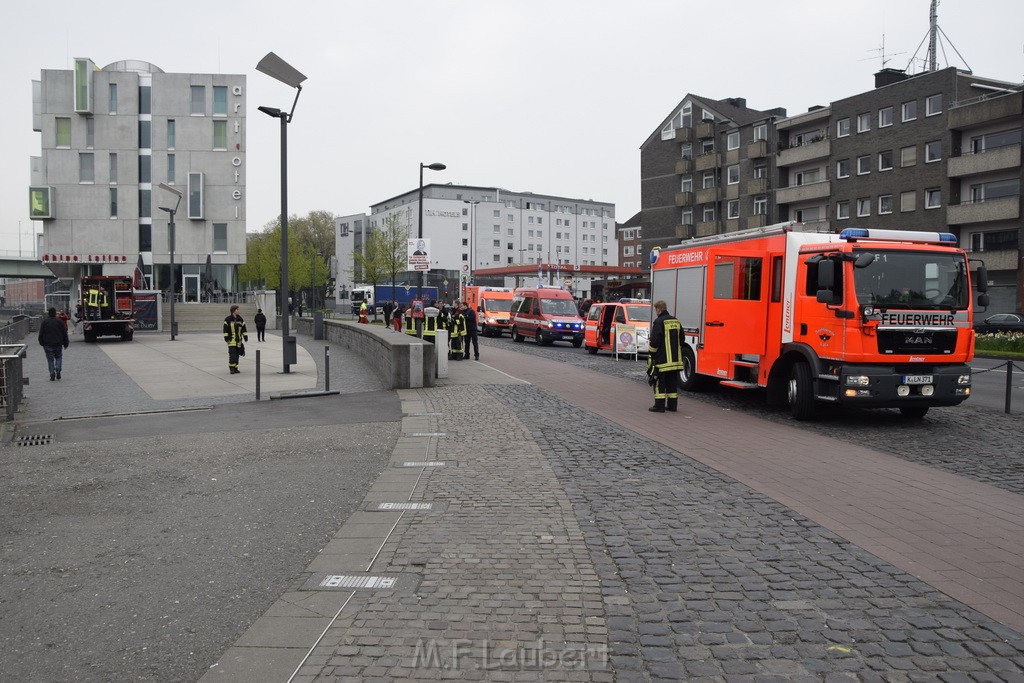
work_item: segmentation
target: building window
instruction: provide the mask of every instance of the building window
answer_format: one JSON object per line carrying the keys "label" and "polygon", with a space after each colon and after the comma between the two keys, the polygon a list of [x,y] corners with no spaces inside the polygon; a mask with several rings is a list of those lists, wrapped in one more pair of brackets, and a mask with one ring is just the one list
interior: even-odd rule
{"label": "building window", "polygon": [[755,126],[753,130],[753,140],[756,141],[763,140],[767,140],[767,124],[760,124]]}
{"label": "building window", "polygon": [[227,223],[213,223],[213,251],[223,253],[227,252],[228,246]]}
{"label": "building window", "polygon": [[862,175],[870,173],[870,155],[865,155],[857,158],[857,171],[858,175]]}
{"label": "building window", "polygon": [[151,86],[139,86],[139,114],[151,114],[152,111],[151,106]]}
{"label": "building window", "polygon": [[931,188],[925,190],[925,209],[932,209],[941,207],[941,188]]}
{"label": "building window", "polygon": [[715,171],[704,171],[702,178],[702,189],[707,189],[715,187]]}
{"label": "building window", "polygon": [[191,88],[191,107],[190,112],[194,115],[201,115],[205,114],[205,86],[192,85]]}
{"label": "building window", "polygon": [[837,137],[844,137],[849,136],[851,131],[850,120],[849,118],[844,118],[837,121]]}
{"label": "building window", "polygon": [[971,138],[971,153],[981,153],[991,150],[1021,144],[1021,128],[1011,130],[990,133]]}
{"label": "building window", "polygon": [[984,233],[973,233],[971,236],[971,246],[970,251],[997,251],[1002,250],[1017,249],[1019,242],[1017,230],[1006,230],[1002,231],[995,231]]}
{"label": "building window", "polygon": [[983,202],[987,200],[993,200],[1002,198],[1019,196],[1020,192],[1020,182],[1018,178],[993,181],[970,186],[970,202]]}
{"label": "building window", "polygon": [[510,213],[508,214],[507,215],[507,221],[510,222],[514,222],[514,214]]}
{"label": "building window", "polygon": [[878,127],[880,128],[893,125],[893,106],[890,106],[879,109],[878,114]]}
{"label": "building window", "polygon": [[905,167],[914,166],[916,163],[916,145],[904,147],[900,149],[901,157],[901,167]]}
{"label": "building window", "polygon": [[878,214],[892,214],[892,197],[891,193],[886,195],[880,195],[878,198]]}
{"label": "building window", "polygon": [[926,117],[936,115],[942,112],[942,94],[940,93],[927,97],[925,101],[925,113]]}
{"label": "building window", "polygon": [[213,150],[226,150],[227,146],[227,120],[213,120]]}
{"label": "building window", "polygon": [[117,188],[109,188],[109,202],[110,218],[117,218],[118,213],[117,200]]}
{"label": "building window", "polygon": [[628,257],[632,257],[634,254],[634,250],[633,246],[625,246],[624,248],[623,255]]}
{"label": "building window", "polygon": [[687,160],[693,160],[693,148],[692,143],[685,143],[680,145],[680,158]]}
{"label": "building window", "polygon": [[144,155],[140,154],[138,158],[138,171],[139,175],[138,179],[139,183],[152,183],[151,170],[151,163],[152,157],[149,155]]}
{"label": "building window", "polygon": [[213,86],[213,115],[227,115],[228,111],[227,94],[227,86]]}
{"label": "building window", "polygon": [[495,218],[499,218],[500,220],[500,211],[499,209],[495,209],[493,212],[493,217]]}
{"label": "building window", "polygon": [[754,215],[767,215],[767,207],[768,203],[766,195],[759,195],[754,197]]}
{"label": "building window", "polygon": [[148,224],[140,224],[138,227],[138,240],[139,244],[138,248],[140,252],[147,251],[152,251],[152,227]]}
{"label": "building window", "polygon": [[64,117],[55,117],[55,146],[59,148],[70,148],[71,144],[71,123],[70,118]]}
{"label": "building window", "polygon": [[152,191],[148,189],[140,189],[138,193],[139,201],[139,217],[152,217],[152,210],[151,201]]}
{"label": "building window", "polygon": [[740,180],[740,168],[738,164],[736,165],[732,165],[727,168],[727,181],[730,185],[734,184],[738,184]]}
{"label": "building window", "polygon": [[108,168],[109,174],[109,182],[113,184],[118,183],[118,158],[117,153],[109,153],[109,160]]}
{"label": "building window", "polygon": [[917,104],[916,99],[902,104],[901,108],[902,122],[906,122],[916,120],[917,116]]}
{"label": "building window", "polygon": [[740,145],[740,134],[738,131],[734,131],[727,134],[727,150],[731,150],[738,149]]}
{"label": "building window", "polygon": [[841,220],[844,219],[848,219],[850,214],[849,213],[850,206],[849,205],[849,201],[839,201],[836,205],[836,218]]}
{"label": "building window", "polygon": [[86,140],[85,144],[86,148],[93,148],[95,139],[95,121],[93,117],[90,116],[85,118],[86,130]]}
{"label": "building window", "polygon": [[842,159],[836,162],[836,178],[845,178],[849,177],[850,173],[850,159]]}
{"label": "building window", "polygon": [[754,161],[753,170],[753,178],[768,178],[768,168],[766,159],[759,159]]}
{"label": "building window", "polygon": [[893,153],[890,149],[879,153],[878,158],[878,170],[883,171],[892,170],[893,166]]}
{"label": "building window", "polygon": [[188,175],[188,185],[187,189],[188,205],[188,219],[203,219],[203,173],[199,172],[190,172]]}
{"label": "building window", "polygon": [[176,159],[175,154],[172,153],[167,155],[167,184],[174,184],[176,175]]}
{"label": "building window", "polygon": [[870,131],[871,123],[871,113],[863,113],[858,115],[857,120],[857,132],[862,133]]}
{"label": "building window", "polygon": [[710,222],[716,220],[715,207],[714,205],[705,205],[703,209],[703,222]]}
{"label": "building window", "polygon": [[175,147],[176,130],[175,119],[167,119],[167,149],[174,149]]}
{"label": "building window", "polygon": [[109,95],[108,100],[108,112],[111,114],[117,114],[118,112],[117,83],[110,83],[108,91]]}
{"label": "building window", "polygon": [[681,192],[692,192],[692,176],[684,176],[681,178],[680,189]]}
{"label": "building window", "polygon": [[528,224],[533,224],[535,221],[535,217],[533,216],[529,216],[528,219]]}
{"label": "building window", "polygon": [[138,137],[139,149],[150,149],[152,144],[151,139],[151,121],[147,120],[143,120],[138,122],[138,128],[139,132]]}
{"label": "building window", "polygon": [[79,182],[84,183],[91,183],[95,181],[94,162],[94,153],[79,153]]}
{"label": "building window", "polygon": [[909,191],[905,192],[902,192],[900,196],[900,208],[901,212],[912,212],[916,210],[916,191]]}
{"label": "building window", "polygon": [[501,243],[500,239],[496,239],[492,241],[492,246],[495,248],[500,248]]}
{"label": "building window", "polygon": [[790,186],[800,186],[819,182],[820,178],[820,169],[812,169],[806,171],[796,172],[793,176],[793,181]]}
{"label": "building window", "polygon": [[870,216],[871,206],[871,202],[870,198],[857,198],[857,217],[865,217]]}
{"label": "building window", "polygon": [[729,219],[735,219],[739,217],[740,209],[740,205],[739,200],[729,200],[727,206],[727,214]]}
{"label": "building window", "polygon": [[462,238],[462,246],[466,247],[467,245],[468,247],[468,238]]}
{"label": "building window", "polygon": [[941,141],[933,141],[925,143],[925,163],[929,163],[938,161],[942,159]]}
{"label": "building window", "polygon": [[680,220],[682,225],[692,225],[694,221],[693,216],[693,208],[686,208],[681,210],[681,216]]}

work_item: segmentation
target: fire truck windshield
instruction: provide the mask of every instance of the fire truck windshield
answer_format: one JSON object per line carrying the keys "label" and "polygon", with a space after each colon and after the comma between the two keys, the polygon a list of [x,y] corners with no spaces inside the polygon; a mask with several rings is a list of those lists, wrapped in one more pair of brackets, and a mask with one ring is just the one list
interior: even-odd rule
{"label": "fire truck windshield", "polygon": [[966,262],[962,254],[907,251],[874,250],[874,261],[863,268],[854,268],[854,285],[858,303],[869,304],[884,308],[927,309],[967,309],[969,298],[967,289]]}
{"label": "fire truck windshield", "polygon": [[488,298],[484,299],[487,312],[510,312],[512,301],[511,299],[497,299]]}
{"label": "fire truck windshield", "polygon": [[545,314],[554,315],[577,316],[578,312],[574,302],[568,299],[541,299],[541,311]]}

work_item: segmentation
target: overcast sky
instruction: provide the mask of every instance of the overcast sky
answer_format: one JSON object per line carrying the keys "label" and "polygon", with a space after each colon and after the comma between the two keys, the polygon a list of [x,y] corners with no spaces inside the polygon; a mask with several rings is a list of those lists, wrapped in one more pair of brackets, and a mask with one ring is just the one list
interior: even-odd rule
{"label": "overcast sky", "polygon": [[[279,213],[279,123],[256,111],[258,104],[290,109],[294,90],[254,70],[261,57],[272,50],[308,77],[289,129],[289,212],[301,215],[320,208],[339,215],[366,211],[370,205],[417,187],[419,163],[444,162],[449,170],[428,173],[424,181],[489,186],[615,203],[620,223],[639,211],[639,146],[688,92],[712,98],[745,97],[753,109],[785,107],[790,115],[872,88],[872,74],[881,67],[883,34],[888,67],[905,69],[928,32],[929,0],[799,0],[715,2],[682,0],[320,0],[219,2],[183,0],[167,3],[43,0],[5,4],[0,32],[4,63],[0,78],[3,161],[0,165],[0,252],[31,248],[32,222],[26,217],[30,157],[40,154],[40,135],[32,131],[31,83],[43,69],[71,69],[74,57],[90,58],[100,67],[126,58],[149,61],[167,72],[240,73],[248,76],[247,189],[248,231],[258,230]],[[1019,83],[1024,77],[1024,7],[1019,0],[941,0],[938,21],[946,36],[938,66],[969,67],[978,75]]]}

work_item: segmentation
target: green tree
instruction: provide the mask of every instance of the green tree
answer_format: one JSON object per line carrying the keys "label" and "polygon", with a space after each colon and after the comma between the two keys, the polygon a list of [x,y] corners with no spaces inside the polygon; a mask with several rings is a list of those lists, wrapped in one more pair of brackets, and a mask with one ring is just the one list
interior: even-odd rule
{"label": "green tree", "polygon": [[[330,211],[316,210],[303,217],[293,215],[288,218],[288,228],[289,296],[292,292],[325,282],[327,275],[327,260],[335,254],[334,216]],[[261,231],[247,235],[247,262],[239,268],[239,278],[244,283],[274,289],[280,288],[280,257],[281,233],[280,216],[264,225]]]}
{"label": "green tree", "polygon": [[[374,230],[370,232],[363,246],[363,251],[354,253],[355,262],[361,268],[363,283],[374,288],[384,283],[388,275],[388,262],[385,256],[387,252],[387,245],[382,232]],[[376,304],[372,312],[376,321]]]}

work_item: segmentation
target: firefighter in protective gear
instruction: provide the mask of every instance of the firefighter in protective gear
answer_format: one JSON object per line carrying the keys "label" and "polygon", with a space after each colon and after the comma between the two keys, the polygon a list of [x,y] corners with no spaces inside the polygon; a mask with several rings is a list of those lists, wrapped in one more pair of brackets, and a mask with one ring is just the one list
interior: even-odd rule
{"label": "firefighter in protective gear", "polygon": [[367,324],[369,323],[367,311],[367,306],[365,302],[362,302],[360,306],[359,312],[358,323],[363,324]]}
{"label": "firefighter in protective gear", "polygon": [[412,307],[411,305],[405,310],[404,327],[404,332],[411,336],[417,336],[416,323],[412,315]]}
{"label": "firefighter in protective gear", "polygon": [[435,343],[439,310],[436,306],[436,302],[432,302],[431,305],[424,309],[423,334],[423,339],[431,343]]}
{"label": "firefighter in protective gear", "polygon": [[238,368],[239,357],[244,354],[244,342],[248,341],[246,326],[242,317],[238,313],[239,305],[231,305],[230,314],[224,320],[223,331],[225,341],[228,345],[230,374],[236,374],[240,372]]}
{"label": "firefighter in protective gear", "polygon": [[97,286],[92,285],[87,289],[85,297],[86,317],[89,320],[94,320],[99,319],[99,312],[100,290]]}
{"label": "firefighter in protective gear", "polygon": [[99,298],[98,302],[99,310],[99,314],[98,318],[103,319],[113,318],[114,317],[111,310],[109,309],[110,305],[106,289],[101,286],[99,289]]}
{"label": "firefighter in protective gear", "polygon": [[682,355],[683,336],[681,322],[668,312],[665,301],[661,300],[654,303],[654,309],[657,316],[651,326],[649,341],[648,372],[653,381],[655,402],[649,411],[654,412],[677,411],[679,371],[683,368]]}
{"label": "firefighter in protective gear", "polygon": [[461,310],[457,305],[452,309],[449,326],[450,333],[449,354],[450,360],[462,360],[464,356],[464,343],[466,335],[466,322]]}

